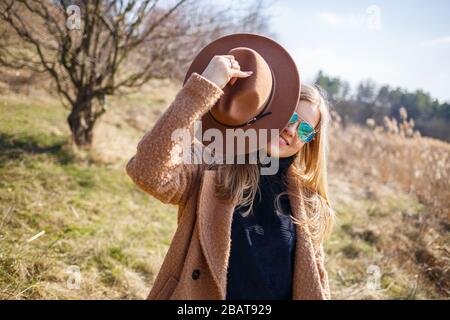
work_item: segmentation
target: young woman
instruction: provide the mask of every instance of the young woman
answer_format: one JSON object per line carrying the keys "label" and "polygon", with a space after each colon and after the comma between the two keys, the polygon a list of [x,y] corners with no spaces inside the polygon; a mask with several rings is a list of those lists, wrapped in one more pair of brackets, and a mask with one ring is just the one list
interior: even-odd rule
{"label": "young woman", "polygon": [[201,75],[193,72],[168,109],[138,144],[136,153],[129,161],[126,168],[128,174],[141,189],[163,202],[178,205],[178,227],[148,299],[330,299],[328,277],[324,265],[322,242],[332,225],[333,215],[327,192],[327,136],[329,115],[326,103],[316,88],[302,85],[299,104],[289,124],[281,133],[278,140],[267,145],[266,150],[270,156],[279,158],[279,169],[276,175],[266,176],[260,174],[260,164],[228,164],[218,165],[211,171],[205,164],[185,164],[174,161],[172,155],[176,143],[170,138],[173,130],[181,128],[192,129],[193,123],[212,107],[223,94],[223,89],[230,81],[251,76],[248,72],[241,71],[239,64],[232,55],[214,57]]}

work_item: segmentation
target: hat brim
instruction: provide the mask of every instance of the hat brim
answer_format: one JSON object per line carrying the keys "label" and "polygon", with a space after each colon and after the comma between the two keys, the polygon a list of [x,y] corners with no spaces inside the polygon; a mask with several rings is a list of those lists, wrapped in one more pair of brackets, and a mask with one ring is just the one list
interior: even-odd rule
{"label": "hat brim", "polygon": [[[241,128],[244,132],[250,129],[268,129],[267,143],[270,143],[270,129],[279,129],[280,134],[288,124],[291,116],[295,110],[299,100],[300,96],[301,81],[298,69],[294,61],[290,55],[282,46],[272,39],[260,35],[249,33],[236,33],[219,38],[215,40],[202,49],[193,61],[188,70],[183,83],[185,83],[193,72],[201,74],[215,55],[226,55],[232,49],[236,47],[247,47],[257,51],[266,61],[271,69],[273,76],[273,93],[265,112],[272,111],[271,115],[263,117],[254,123]],[[202,129],[202,138],[204,132],[209,129],[214,128],[218,129],[223,135],[223,150],[226,151],[226,129],[233,129],[215,121],[208,112],[201,117]],[[258,148],[254,146],[249,146],[247,142],[242,150],[238,147],[235,139],[234,148],[234,154],[237,155],[255,152]],[[206,146],[211,143],[202,139],[202,143]],[[265,147],[258,141],[259,148]],[[236,81],[245,81],[244,77]],[[227,87],[222,90],[226,91]]]}

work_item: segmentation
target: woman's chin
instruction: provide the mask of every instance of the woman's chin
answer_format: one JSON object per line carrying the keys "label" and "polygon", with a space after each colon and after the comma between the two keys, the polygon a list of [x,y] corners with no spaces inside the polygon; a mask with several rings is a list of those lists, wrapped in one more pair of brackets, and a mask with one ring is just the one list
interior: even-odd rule
{"label": "woman's chin", "polygon": [[272,143],[274,144],[270,144],[269,148],[267,148],[268,152],[267,152],[269,156],[277,158],[281,158],[286,157],[289,152],[288,147],[281,145],[277,143]]}

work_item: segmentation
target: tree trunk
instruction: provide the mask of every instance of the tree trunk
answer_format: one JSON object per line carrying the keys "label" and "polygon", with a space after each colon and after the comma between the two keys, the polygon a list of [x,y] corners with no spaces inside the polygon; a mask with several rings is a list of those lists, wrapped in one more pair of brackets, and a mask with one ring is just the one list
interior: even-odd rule
{"label": "tree trunk", "polygon": [[72,139],[74,143],[78,146],[84,147],[88,147],[92,145],[93,137],[93,129],[98,116],[93,109],[93,101],[91,100],[88,101],[82,100],[80,101],[76,101],[74,105],[70,114],[67,119],[72,133]]}

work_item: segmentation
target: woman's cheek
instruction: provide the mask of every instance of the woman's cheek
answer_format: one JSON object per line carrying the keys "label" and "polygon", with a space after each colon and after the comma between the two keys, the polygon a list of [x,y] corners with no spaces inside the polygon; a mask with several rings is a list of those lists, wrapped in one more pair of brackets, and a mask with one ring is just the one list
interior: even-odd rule
{"label": "woman's cheek", "polygon": [[299,151],[302,147],[304,144],[304,142],[299,139],[296,139],[294,143],[290,146],[293,148],[297,151]]}
{"label": "woman's cheek", "polygon": [[290,156],[295,154],[300,151],[301,147],[302,149],[303,144],[302,142],[296,141],[295,143],[289,146],[288,145],[284,151],[283,149],[283,153],[287,154],[287,156]]}
{"label": "woman's cheek", "polygon": [[292,155],[293,153],[293,151],[292,146],[285,146],[281,145],[280,148],[280,156],[283,157],[288,157]]}

